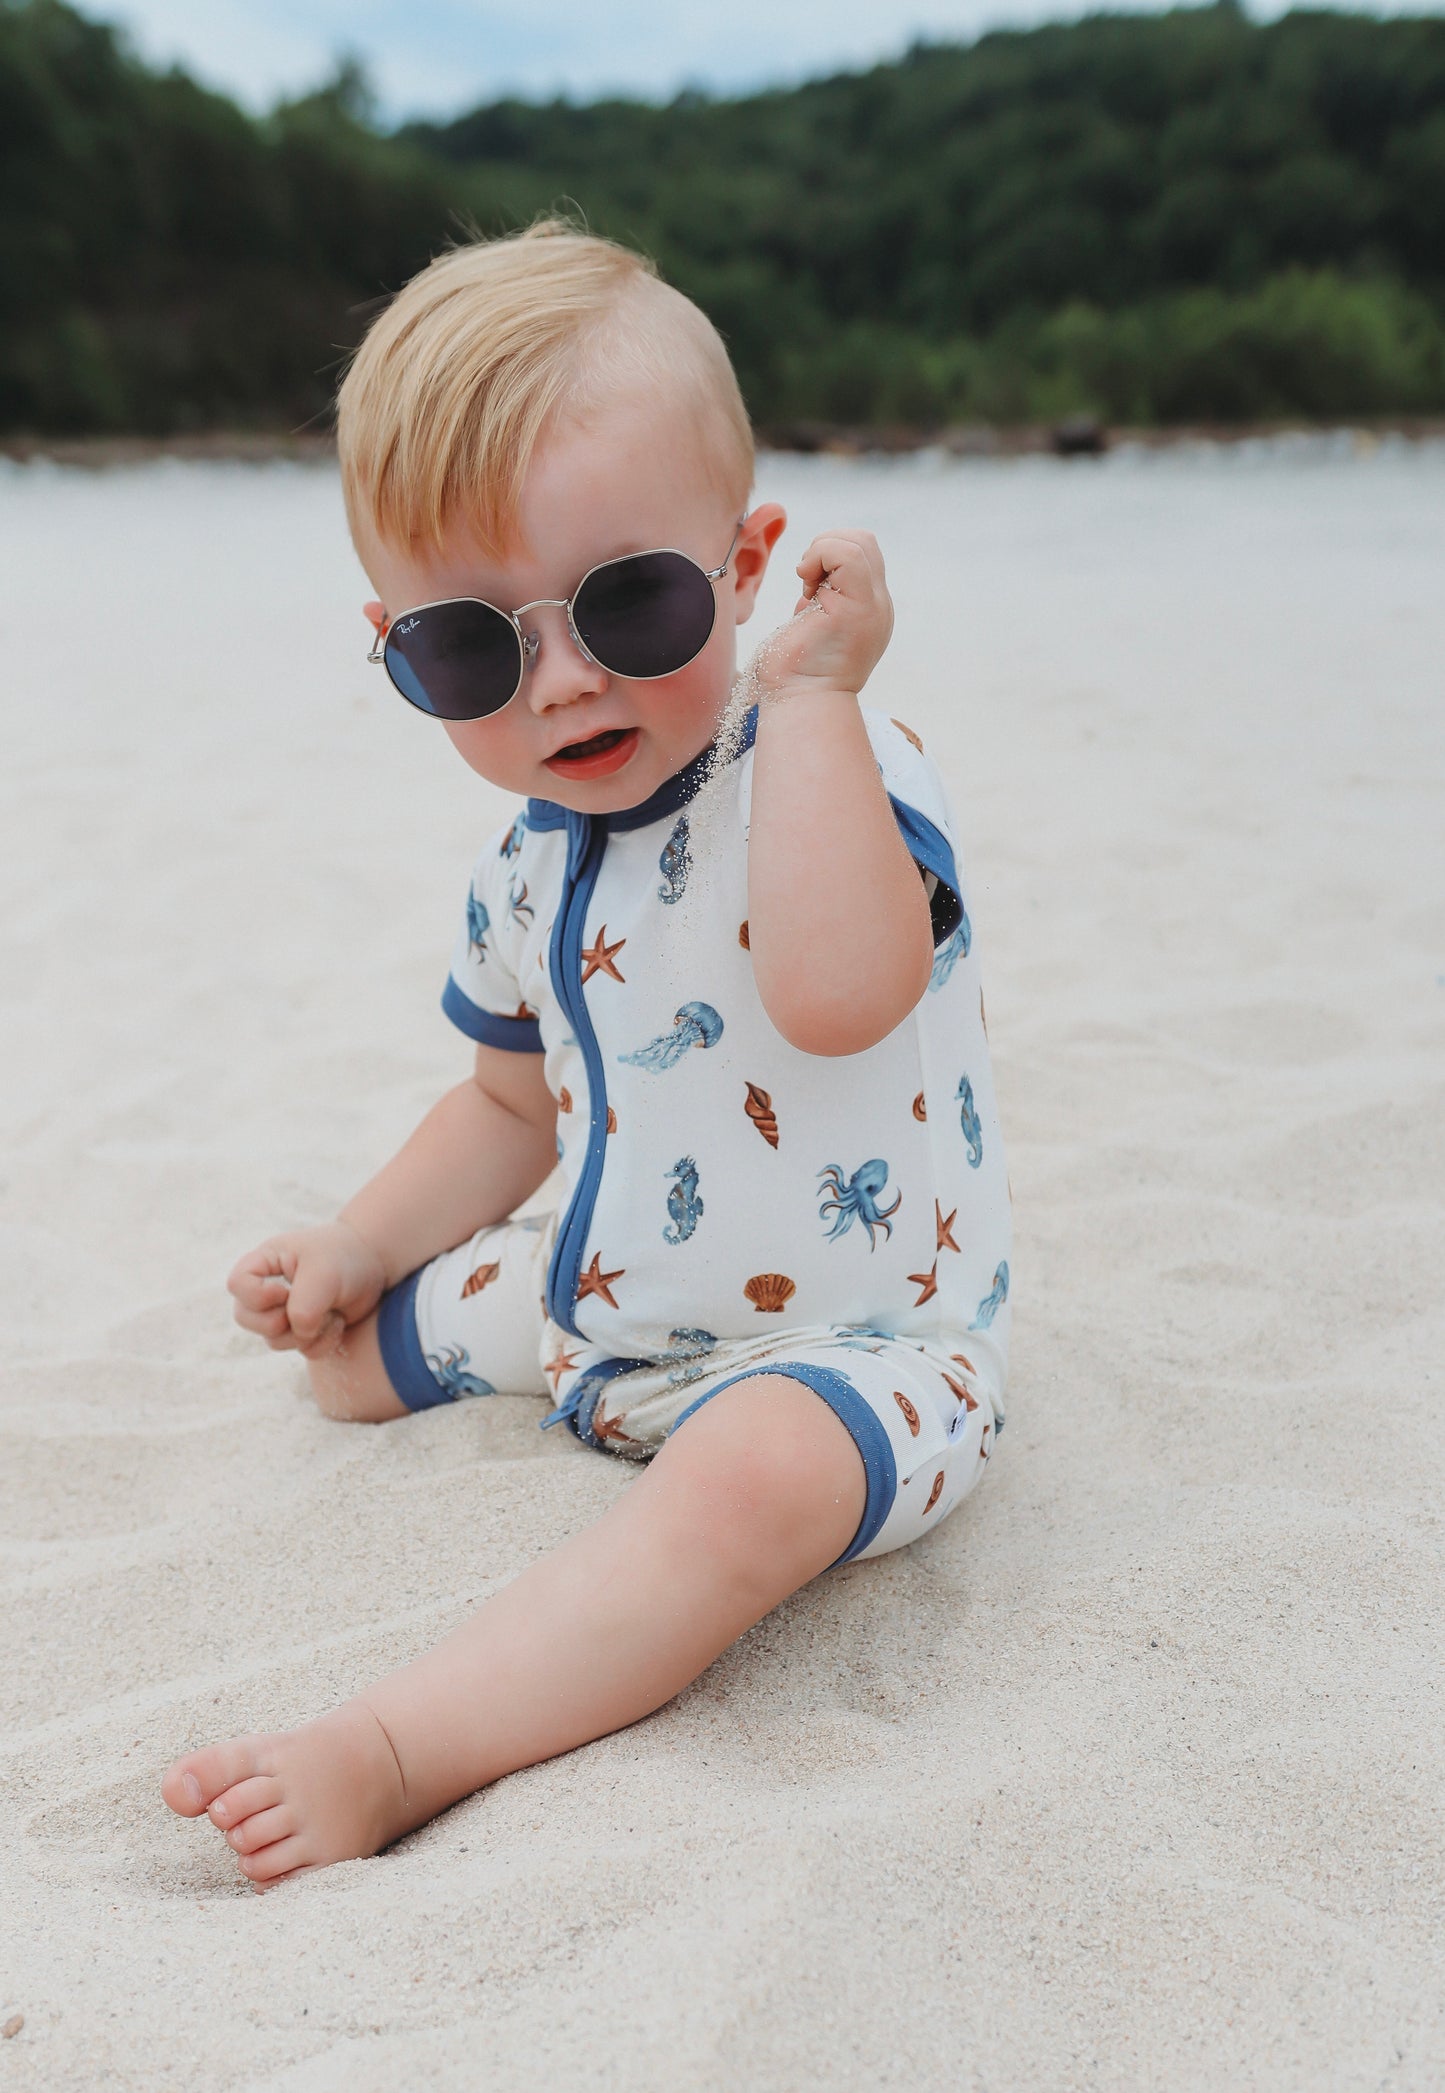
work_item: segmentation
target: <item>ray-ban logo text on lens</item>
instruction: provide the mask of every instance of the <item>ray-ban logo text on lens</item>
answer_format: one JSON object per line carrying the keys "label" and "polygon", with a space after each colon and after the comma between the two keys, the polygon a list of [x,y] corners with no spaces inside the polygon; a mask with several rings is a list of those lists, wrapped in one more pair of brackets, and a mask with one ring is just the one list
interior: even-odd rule
{"label": "ray-ban logo text on lens", "polygon": [[417,629],[421,622],[420,617],[413,617],[400,623],[397,628],[398,632],[404,636]]}

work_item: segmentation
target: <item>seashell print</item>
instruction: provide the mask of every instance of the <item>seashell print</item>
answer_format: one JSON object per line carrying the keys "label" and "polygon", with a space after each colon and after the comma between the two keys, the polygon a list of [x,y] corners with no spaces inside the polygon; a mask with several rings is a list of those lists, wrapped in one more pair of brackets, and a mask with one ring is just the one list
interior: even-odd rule
{"label": "seashell print", "polygon": [[617,1128],[617,1122],[614,1109],[609,1105],[607,1112],[605,1132],[609,1135],[615,1132]]}
{"label": "seashell print", "polygon": [[894,717],[891,722],[920,753],[925,753],[923,742],[916,732]]}
{"label": "seashell print", "polygon": [[779,1147],[778,1123],[771,1107],[771,1098],[768,1092],[750,1081],[746,1081],[747,1096],[744,1105],[745,1112],[766,1142],[775,1150]]}
{"label": "seashell print", "polygon": [[988,1456],[987,1444],[990,1425],[985,1422],[981,1436],[979,1454],[980,1459],[986,1460]]}
{"label": "seashell print", "polygon": [[745,1297],[752,1302],[756,1311],[762,1313],[781,1313],[787,1302],[796,1292],[795,1283],[785,1275],[768,1273],[753,1276],[745,1284],[743,1290]]}
{"label": "seashell print", "polygon": [[460,1298],[464,1300],[472,1297],[482,1291],[499,1276],[500,1262],[488,1262],[480,1265],[470,1274],[463,1286]]}
{"label": "seashell print", "polygon": [[905,1394],[900,1391],[894,1390],[894,1399],[902,1412],[911,1435],[916,1438],[920,1431],[920,1417],[915,1407]]}
{"label": "seashell print", "polygon": [[559,1089],[558,1098],[558,1112],[564,1115],[569,1114],[573,1111],[573,1101],[570,1091],[565,1085]]}
{"label": "seashell print", "polygon": [[924,1508],[924,1515],[931,1511],[941,1496],[945,1480],[945,1472],[941,1469],[935,1476],[929,1496]]}
{"label": "seashell print", "polygon": [[744,919],[739,926],[738,933],[738,944],[745,950],[750,950],[749,923],[748,919]]}
{"label": "seashell print", "polygon": [[925,1093],[921,1090],[914,1098],[912,1106],[912,1112],[915,1119],[920,1122],[926,1122],[927,1116]]}

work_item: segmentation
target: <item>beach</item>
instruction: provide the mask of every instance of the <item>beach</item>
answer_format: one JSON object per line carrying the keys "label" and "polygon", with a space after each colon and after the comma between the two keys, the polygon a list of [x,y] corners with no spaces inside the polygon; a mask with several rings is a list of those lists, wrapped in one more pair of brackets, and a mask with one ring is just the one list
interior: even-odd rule
{"label": "beach", "polygon": [[963,835],[1016,1208],[1008,1422],[982,1487],[926,1543],[819,1579],[649,1721],[476,1795],[388,1853],[254,1894],[215,1833],[163,1809],[159,1775],[188,1746],[303,1720],[415,1653],[630,1484],[633,1470],[538,1426],[543,1401],[473,1400],[373,1430],[318,1417],[297,1364],[235,1330],[223,1280],[235,1257],[274,1229],[327,1219],[469,1064],[438,1003],[470,862],[509,808],[365,662],[364,596],[329,462],[155,462],[102,473],[0,462],[5,601],[0,1220],[0,2025],[0,2087],[368,2093],[401,2088],[1009,2093],[1435,2090],[1445,2081],[1445,1219],[1445,446],[1340,435],[1077,459],[764,457],[758,487],[793,517],[755,635],[791,607],[791,563],[825,523],[874,528],[887,556],[899,623],[866,699],[917,730],[947,775]]}

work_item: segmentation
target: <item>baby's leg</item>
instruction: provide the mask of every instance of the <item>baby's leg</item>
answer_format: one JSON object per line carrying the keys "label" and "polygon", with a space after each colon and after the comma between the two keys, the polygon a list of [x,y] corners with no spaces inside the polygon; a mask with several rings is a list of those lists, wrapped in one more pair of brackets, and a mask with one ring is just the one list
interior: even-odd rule
{"label": "baby's leg", "polygon": [[306,1361],[311,1391],[319,1409],[328,1417],[350,1421],[381,1422],[409,1414],[393,1388],[381,1356],[377,1332],[377,1319],[374,1314],[350,1328],[334,1351]]}
{"label": "baby's leg", "polygon": [[260,1886],[292,1871],[370,1854],[492,1780],[634,1722],[667,1702],[754,1623],[843,1554],[858,1528],[865,1500],[864,1468],[850,1433],[826,1404],[795,1379],[762,1374],[725,1388],[687,1420],[602,1518],[521,1574],[433,1650],[332,1713],[296,1731],[213,1746],[176,1761],[163,1780],[163,1798],[182,1816],[208,1814],[240,1856],[242,1872]]}

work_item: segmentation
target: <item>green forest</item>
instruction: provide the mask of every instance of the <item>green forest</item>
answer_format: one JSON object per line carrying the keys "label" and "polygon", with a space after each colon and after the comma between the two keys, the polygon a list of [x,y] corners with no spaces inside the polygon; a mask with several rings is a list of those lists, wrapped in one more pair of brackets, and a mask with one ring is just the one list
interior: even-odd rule
{"label": "green forest", "polygon": [[646,252],[711,314],[728,340],[755,420],[775,435],[804,424],[909,426],[1044,421],[1086,411],[1118,425],[1427,415],[1445,412],[1445,20],[1300,12],[1260,25],[1229,4],[991,34],[968,46],[922,44],[895,63],[741,98],[686,94],[666,103],[497,100],[449,123],[380,128],[357,68],[342,64],[329,87],[256,119],[178,72],[146,69],[115,34],[54,0],[0,0],[0,432],[56,435],[325,427],[339,365],[387,294],[447,244],[561,209]]}

